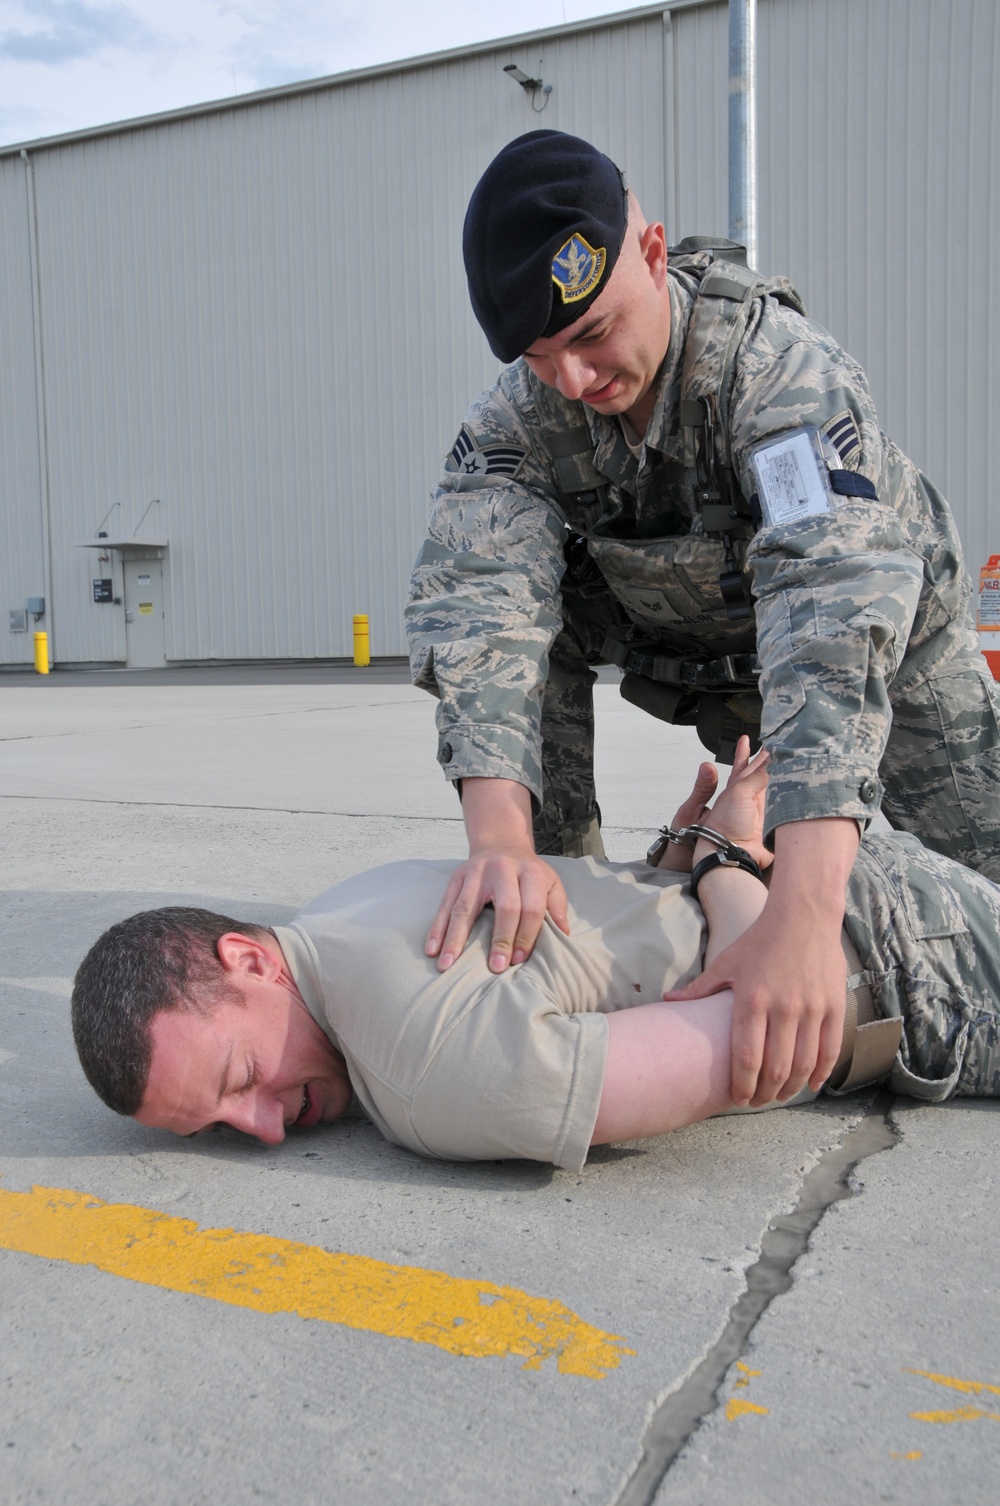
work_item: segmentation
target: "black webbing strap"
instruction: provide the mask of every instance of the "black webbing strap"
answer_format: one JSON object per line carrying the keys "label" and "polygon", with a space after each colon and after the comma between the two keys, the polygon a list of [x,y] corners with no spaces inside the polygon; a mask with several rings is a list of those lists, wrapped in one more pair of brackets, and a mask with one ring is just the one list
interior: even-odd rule
{"label": "black webbing strap", "polygon": [[653,649],[635,647],[614,637],[608,637],[602,647],[602,658],[624,670],[655,681],[693,689],[720,688],[755,685],[760,675],[760,661],[755,653],[732,654],[709,659],[695,659],[656,653]]}

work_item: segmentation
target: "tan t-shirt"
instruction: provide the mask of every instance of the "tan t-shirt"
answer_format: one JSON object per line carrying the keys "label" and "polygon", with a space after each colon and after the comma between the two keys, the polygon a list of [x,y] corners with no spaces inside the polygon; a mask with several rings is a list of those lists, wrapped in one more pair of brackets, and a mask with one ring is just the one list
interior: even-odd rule
{"label": "tan t-shirt", "polygon": [[529,1158],[578,1171],[586,1159],[602,1091],[607,1045],[606,1013],[651,1001],[699,973],[706,937],[704,917],[681,878],[646,866],[551,858],[568,892],[571,935],[567,937],[547,919],[531,958],[496,977],[486,966],[494,914],[480,916],[464,952],[444,974],[424,954],[424,939],[456,862],[407,860],[364,872],[327,891],[275,934],[309,1010],[344,1056],[357,1098],[388,1139],[424,1154],[453,1159]]}

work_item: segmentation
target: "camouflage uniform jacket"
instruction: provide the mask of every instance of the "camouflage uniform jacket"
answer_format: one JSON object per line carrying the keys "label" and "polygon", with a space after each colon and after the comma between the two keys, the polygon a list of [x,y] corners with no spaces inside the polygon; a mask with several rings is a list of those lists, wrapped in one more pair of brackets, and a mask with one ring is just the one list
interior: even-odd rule
{"label": "camouflage uniform jacket", "polygon": [[[970,589],[952,516],[945,501],[879,427],[864,373],[825,330],[770,296],[756,298],[732,366],[727,432],[733,468],[745,499],[755,490],[747,453],[758,441],[804,425],[815,425],[836,449],[842,467],[869,479],[878,499],[841,496],[832,512],[757,531],[734,546],[752,591],[754,614],[741,622],[729,621],[718,582],[725,565],[723,542],[706,534],[694,499],[696,479],[680,416],[689,325],[705,267],[696,258],[670,266],[671,333],[654,412],[638,459],[626,442],[620,423],[544,387],[519,360],[471,407],[435,494],[427,536],[416,561],[406,613],[414,682],[438,696],[439,759],[450,779],[477,776],[511,778],[541,795],[540,721],[550,647],[561,626],[560,590],[568,528],[580,533],[636,634],[676,654],[719,655],[757,650],[761,662],[762,736],[772,755],[766,829],[812,816],[848,816],[865,823],[879,806],[878,770],[891,724],[890,687],[903,663],[934,662],[956,630],[967,637]],[[601,517],[580,509],[559,468],[567,434],[589,432],[587,466],[607,488]]]}

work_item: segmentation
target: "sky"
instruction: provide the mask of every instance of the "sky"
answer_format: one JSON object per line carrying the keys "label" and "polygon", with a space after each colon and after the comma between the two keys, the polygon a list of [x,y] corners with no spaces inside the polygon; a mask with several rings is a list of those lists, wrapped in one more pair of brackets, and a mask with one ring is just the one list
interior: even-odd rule
{"label": "sky", "polygon": [[0,0],[0,145],[15,144],[282,85],[636,8],[643,0],[503,0],[502,6],[479,0],[237,0]]}

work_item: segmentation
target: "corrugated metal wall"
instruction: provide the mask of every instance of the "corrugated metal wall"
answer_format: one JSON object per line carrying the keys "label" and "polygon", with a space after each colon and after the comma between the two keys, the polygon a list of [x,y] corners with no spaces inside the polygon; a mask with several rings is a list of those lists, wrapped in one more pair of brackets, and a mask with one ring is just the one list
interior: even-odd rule
{"label": "corrugated metal wall", "polygon": [[[762,141],[760,193],[763,249],[775,265],[792,270],[814,316],[830,327],[868,370],[883,425],[950,496],[975,575],[989,553],[1000,551],[1000,299],[996,285],[1000,219],[1000,8],[993,0],[825,0],[822,5],[768,0],[761,50]],[[817,59],[824,64],[812,87],[782,88],[784,79],[809,80]]]}
{"label": "corrugated metal wall", "polygon": [[[110,534],[141,537],[166,536],[166,657],[171,660],[347,656],[353,611],[370,612],[374,654],[403,652],[401,600],[426,513],[428,491],[469,399],[496,368],[467,308],[459,234],[468,192],[502,142],[539,124],[586,134],[625,165],[649,215],[667,214],[669,234],[725,230],[727,13],[722,3],[655,9],[426,62],[30,150],[37,208],[38,321],[34,318],[27,168],[17,155],[0,156],[2,397],[0,663],[30,658],[30,635],[6,634],[6,610],[43,591],[44,487],[35,374],[37,327],[44,361],[55,658],[64,662],[125,660],[123,608],[93,603],[94,553],[74,546],[104,523]],[[974,565],[1000,523],[991,464],[997,400],[997,308],[989,273],[997,232],[997,13],[984,0],[760,0],[761,266],[791,273],[813,309],[869,367],[885,424],[951,493]],[[508,61],[554,85],[543,112],[501,70]]]}
{"label": "corrugated metal wall", "polygon": [[[370,613],[374,654],[404,652],[401,601],[426,518],[428,491],[470,398],[497,370],[467,307],[459,231],[468,195],[487,161],[505,140],[540,123],[586,130],[657,183],[663,181],[663,21],[656,12],[622,25],[546,41],[542,67],[558,84],[544,114],[534,117],[530,97],[501,72],[509,60],[540,66],[536,49],[505,48],[31,151],[37,191],[53,530],[53,655],[62,662],[125,660],[123,608],[93,603],[90,579],[112,569],[121,595],[120,564],[96,567],[94,552],[74,546],[104,523],[110,535],[147,537],[166,537],[166,655],[171,660],[349,655],[353,612]],[[11,157],[2,163],[23,200],[25,167]],[[15,606],[27,591],[18,574],[8,588]]]}
{"label": "corrugated metal wall", "polygon": [[[956,515],[974,576],[991,552],[1000,552],[1000,299],[995,281],[1000,237],[1000,6],[988,0],[758,0],[758,71],[759,255],[762,270],[790,274],[813,317],[830,328],[867,370],[883,426],[946,492]],[[727,62],[727,6],[715,5],[674,13],[672,135],[677,196],[671,234],[725,230],[727,219],[727,120],[723,95]]]}

